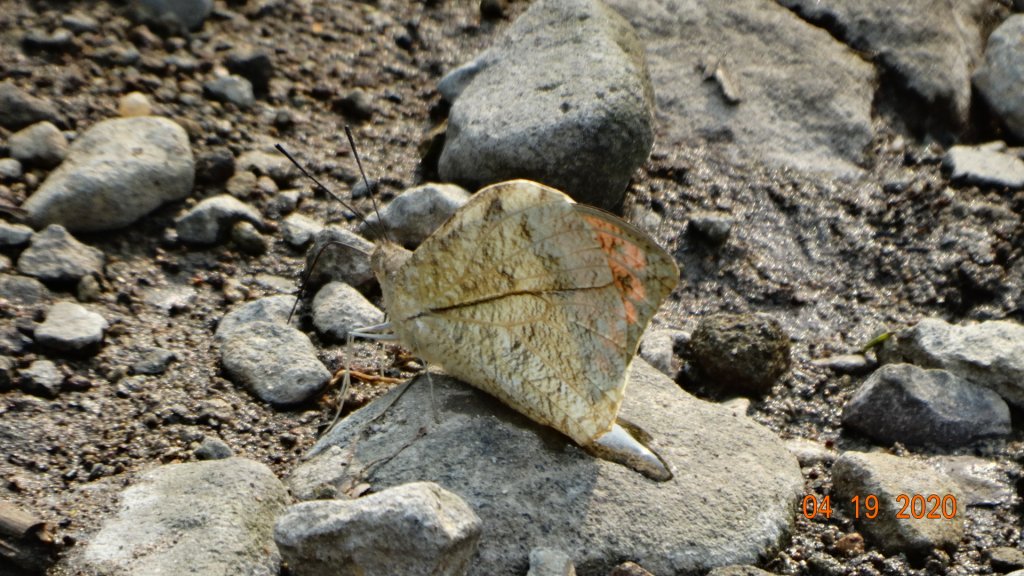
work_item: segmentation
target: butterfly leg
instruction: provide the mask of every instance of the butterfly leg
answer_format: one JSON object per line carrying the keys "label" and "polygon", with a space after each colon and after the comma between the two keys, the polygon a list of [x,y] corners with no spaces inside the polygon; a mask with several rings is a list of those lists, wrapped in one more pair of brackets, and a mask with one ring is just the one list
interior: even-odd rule
{"label": "butterfly leg", "polygon": [[346,337],[346,352],[344,362],[344,369],[342,383],[338,393],[337,406],[336,412],[330,424],[324,430],[330,430],[337,422],[340,418],[345,400],[347,396],[347,391],[351,382],[351,371],[350,358],[348,353],[351,349],[353,342],[353,334],[350,330]]}
{"label": "butterfly leg", "polygon": [[436,424],[439,423],[438,414],[436,407],[434,389],[434,385],[431,374],[429,370],[429,366],[424,358],[420,360],[423,364],[429,387],[429,406],[431,417],[431,421]]}
{"label": "butterfly leg", "polygon": [[353,336],[369,340],[384,341],[393,341],[397,340],[397,336],[393,332],[391,322],[381,324],[358,328],[352,330],[348,333]]}

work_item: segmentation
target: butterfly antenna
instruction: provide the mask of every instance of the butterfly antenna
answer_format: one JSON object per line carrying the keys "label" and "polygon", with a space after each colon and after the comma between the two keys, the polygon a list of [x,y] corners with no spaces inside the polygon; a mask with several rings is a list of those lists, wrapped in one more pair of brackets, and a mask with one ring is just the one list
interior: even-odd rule
{"label": "butterfly antenna", "polygon": [[364,216],[323,184],[312,175],[301,165],[295,160],[292,156],[280,143],[275,144],[275,149],[287,157],[292,164],[306,177],[314,183],[318,189],[324,192],[342,204],[342,206],[351,212],[364,224],[369,225]]}
{"label": "butterfly antenna", "polygon": [[368,194],[370,197],[374,212],[377,218],[378,225],[382,234],[386,241],[392,242],[387,229],[379,212],[377,203],[360,158],[351,129],[347,124],[344,129],[359,170]]}
{"label": "butterfly antenna", "polygon": [[[324,185],[304,168],[280,143],[275,144],[275,149],[282,154],[307,178],[315,184],[318,189],[324,192],[336,200],[345,208],[356,215],[360,221],[369,225],[363,215],[358,211],[353,208],[340,197]],[[327,243],[317,252],[312,263],[305,272],[299,286],[299,292],[288,316],[287,322],[289,325],[299,303],[304,295],[310,278],[318,260],[323,252],[331,243]]]}

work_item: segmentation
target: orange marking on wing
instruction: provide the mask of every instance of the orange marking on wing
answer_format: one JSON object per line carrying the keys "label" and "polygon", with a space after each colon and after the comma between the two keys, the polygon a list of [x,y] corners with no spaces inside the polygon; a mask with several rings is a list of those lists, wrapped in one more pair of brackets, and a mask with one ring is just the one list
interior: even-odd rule
{"label": "orange marking on wing", "polygon": [[636,273],[647,268],[646,254],[641,246],[630,242],[619,235],[619,230],[611,221],[583,216],[592,227],[601,248],[608,256],[608,264],[612,273],[614,284],[621,295],[628,325],[638,321],[638,313],[633,303],[644,301],[647,297],[646,289]]}

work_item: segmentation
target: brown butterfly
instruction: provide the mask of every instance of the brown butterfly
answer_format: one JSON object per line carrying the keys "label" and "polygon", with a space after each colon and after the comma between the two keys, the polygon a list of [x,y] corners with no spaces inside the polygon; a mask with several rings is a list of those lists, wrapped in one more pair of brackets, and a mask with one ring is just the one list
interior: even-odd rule
{"label": "brown butterfly", "polygon": [[443,367],[447,373],[489,393],[536,422],[553,427],[604,458],[624,463],[657,480],[672,478],[668,465],[616,423],[631,363],[642,334],[661,303],[674,288],[680,275],[674,260],[647,235],[609,213],[576,203],[564,193],[532,181],[514,180],[485,187],[413,252],[387,241],[378,246],[371,259],[391,322],[357,331],[353,335],[380,339],[387,330],[419,357]]}

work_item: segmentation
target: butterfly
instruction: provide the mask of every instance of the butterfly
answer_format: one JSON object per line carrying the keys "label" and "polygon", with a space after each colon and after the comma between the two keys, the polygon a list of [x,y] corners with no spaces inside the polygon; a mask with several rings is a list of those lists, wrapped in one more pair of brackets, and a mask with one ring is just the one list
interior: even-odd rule
{"label": "butterfly", "polygon": [[377,338],[389,330],[398,341],[420,358],[443,367],[446,372],[488,393],[538,423],[552,427],[599,456],[626,464],[657,480],[672,478],[669,467],[616,421],[625,391],[630,365],[646,326],[679,279],[679,271],[674,259],[645,234],[611,214],[576,202],[558,190],[527,180],[513,180],[484,187],[413,252],[387,241],[375,248],[371,261],[391,321],[355,332],[356,336]]}

